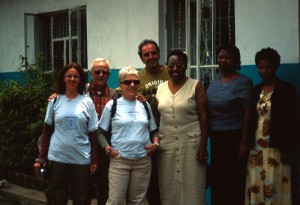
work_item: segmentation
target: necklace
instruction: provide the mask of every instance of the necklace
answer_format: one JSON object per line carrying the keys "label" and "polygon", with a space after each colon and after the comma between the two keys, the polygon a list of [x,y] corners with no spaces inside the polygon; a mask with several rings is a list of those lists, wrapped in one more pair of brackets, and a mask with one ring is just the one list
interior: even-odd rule
{"label": "necklace", "polygon": [[262,115],[266,115],[264,114],[268,113],[268,108],[270,105],[270,99],[272,95],[273,91],[269,92],[268,94],[264,94],[263,90],[260,95],[260,98],[258,104],[258,108],[261,114]]}

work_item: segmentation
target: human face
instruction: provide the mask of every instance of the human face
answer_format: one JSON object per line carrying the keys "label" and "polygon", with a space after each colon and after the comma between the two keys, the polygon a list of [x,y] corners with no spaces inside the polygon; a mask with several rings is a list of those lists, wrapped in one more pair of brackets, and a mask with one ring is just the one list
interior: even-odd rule
{"label": "human face", "polygon": [[78,86],[80,82],[80,76],[78,71],[74,68],[71,68],[67,70],[64,77],[64,81],[66,85],[66,91],[75,91],[75,90],[77,91]]}
{"label": "human face", "polygon": [[[137,94],[138,88],[138,80],[139,80],[137,76],[135,75],[127,75],[124,79],[120,84],[120,87],[122,91],[122,95],[125,99],[130,100],[134,100]],[[129,82],[127,81],[134,81],[129,84],[130,85],[125,84],[125,82]],[[137,83],[134,83],[135,82]]]}
{"label": "human face", "polygon": [[258,63],[258,70],[259,74],[263,80],[263,81],[268,82],[272,81],[274,80],[276,75],[276,71],[277,69],[267,60],[260,60]]}
{"label": "human face", "polygon": [[146,68],[148,68],[150,72],[159,70],[159,57],[160,59],[159,53],[155,45],[150,43],[144,45],[141,50],[141,59],[144,64],[145,64]]}
{"label": "human face", "polygon": [[174,82],[180,82],[186,77],[185,73],[186,69],[186,67],[182,59],[179,57],[175,55],[171,56],[170,56],[168,60],[168,71],[169,75]]}
{"label": "human face", "polygon": [[222,73],[226,73],[231,72],[235,70],[234,62],[232,56],[230,52],[226,50],[221,50],[218,55],[217,58],[217,63],[219,66],[219,68]]}
{"label": "human face", "polygon": [[109,67],[107,63],[103,61],[99,61],[101,62],[95,62],[91,71],[92,81],[95,88],[101,89],[105,86],[106,86],[107,81],[110,75],[110,72]]}

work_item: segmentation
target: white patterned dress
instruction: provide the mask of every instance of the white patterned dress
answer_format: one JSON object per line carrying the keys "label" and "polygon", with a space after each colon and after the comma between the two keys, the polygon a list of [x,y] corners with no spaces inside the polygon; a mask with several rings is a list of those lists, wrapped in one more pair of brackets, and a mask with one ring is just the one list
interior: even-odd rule
{"label": "white patterned dress", "polygon": [[272,92],[265,95],[264,96],[263,91],[260,95],[260,99],[257,105],[258,119],[258,126],[256,132],[255,147],[250,152],[247,169],[246,186],[246,190],[245,205],[291,205],[291,185],[290,166],[281,160],[281,151],[277,148],[269,148],[269,131],[271,112],[271,103],[270,99],[272,95]]}

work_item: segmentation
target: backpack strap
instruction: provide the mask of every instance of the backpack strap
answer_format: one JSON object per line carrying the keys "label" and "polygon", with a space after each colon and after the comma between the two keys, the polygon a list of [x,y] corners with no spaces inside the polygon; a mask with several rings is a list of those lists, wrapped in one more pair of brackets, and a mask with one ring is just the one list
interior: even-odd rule
{"label": "backpack strap", "polygon": [[111,110],[111,118],[113,118],[115,116],[117,103],[117,99],[115,99],[114,98],[113,103]]}
{"label": "backpack strap", "polygon": [[110,146],[111,146],[111,140],[112,124],[112,118],[115,116],[117,103],[117,99],[114,99],[113,102],[113,104],[111,108],[111,115],[110,122],[109,126],[108,131],[107,130],[105,137],[106,135],[106,140],[107,140]]}
{"label": "backpack strap", "polygon": [[53,104],[53,106],[56,102],[58,97],[57,95],[54,99]]}
{"label": "backpack strap", "polygon": [[147,119],[150,120],[151,118],[150,111],[147,103],[145,102],[143,102],[143,104],[147,114]]}

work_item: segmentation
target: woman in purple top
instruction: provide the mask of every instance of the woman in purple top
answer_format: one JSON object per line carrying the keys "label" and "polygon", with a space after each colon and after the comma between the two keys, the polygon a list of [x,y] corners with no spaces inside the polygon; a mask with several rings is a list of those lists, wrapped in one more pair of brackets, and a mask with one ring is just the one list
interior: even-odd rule
{"label": "woman in purple top", "polygon": [[251,99],[251,95],[253,87],[253,83],[250,79],[238,72],[240,65],[240,53],[238,48],[234,45],[221,45],[217,50],[217,61],[221,73],[210,84],[207,91],[209,120],[211,147],[211,183],[212,205],[219,205],[226,204],[241,205],[244,201],[244,195],[246,164],[246,160],[248,149],[249,121]]}

